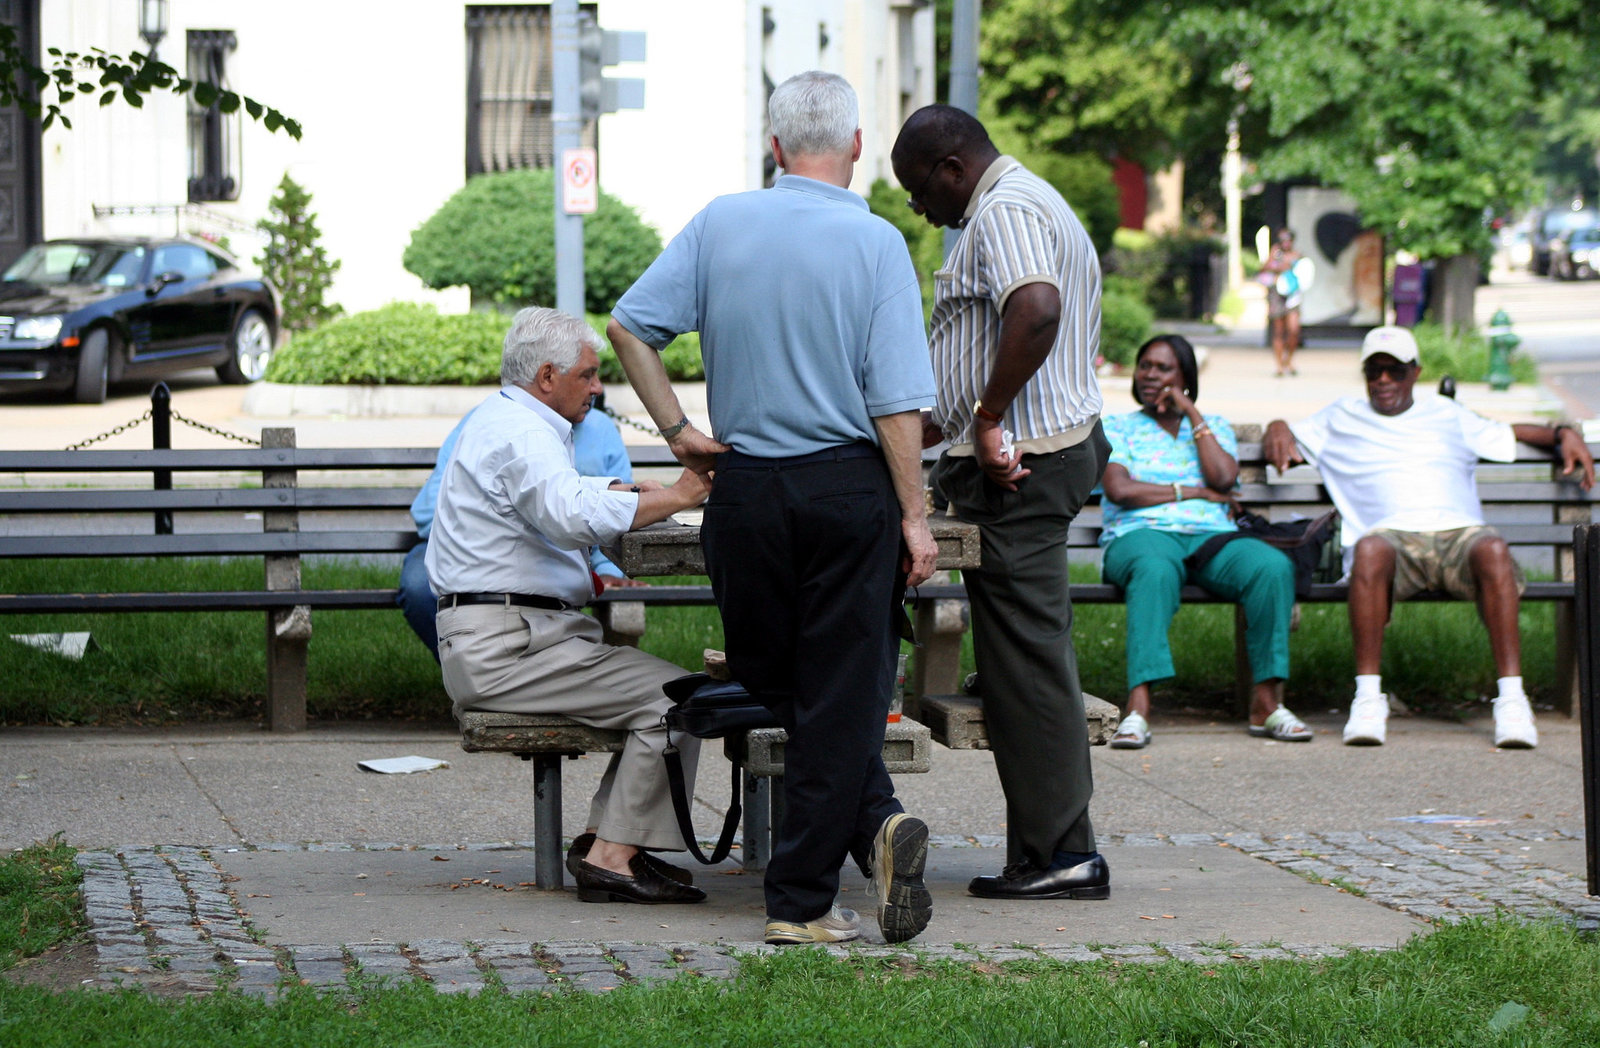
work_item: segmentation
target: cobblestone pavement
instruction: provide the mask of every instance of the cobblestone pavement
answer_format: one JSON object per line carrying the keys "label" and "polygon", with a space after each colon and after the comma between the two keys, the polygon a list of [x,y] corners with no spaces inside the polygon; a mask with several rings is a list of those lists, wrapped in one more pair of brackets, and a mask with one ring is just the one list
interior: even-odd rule
{"label": "cobblestone pavement", "polygon": [[[683,977],[731,978],[743,957],[771,952],[764,943],[530,941],[420,939],[403,943],[265,944],[241,914],[223,871],[203,847],[162,846],[79,853],[90,932],[98,950],[98,985],[163,985],[202,994],[224,988],[272,1000],[288,981],[335,991],[372,980],[426,980],[440,992],[594,992],[632,983]],[[1131,835],[1108,839],[1107,844],[1150,847],[1226,845],[1309,879],[1435,923],[1498,912],[1572,920],[1582,927],[1600,928],[1600,901],[1588,896],[1581,878],[1535,864],[1522,850],[1530,842],[1575,840],[1575,834],[1557,830],[1496,831],[1453,829],[1356,833]],[[1153,963],[1171,959],[1196,963],[1341,956],[1345,948],[1331,944],[1154,942],[1144,945],[859,945],[827,947],[835,957],[894,958],[994,965],[1012,961]],[[396,845],[279,844],[273,850],[393,850]],[[935,847],[998,846],[1002,841],[934,838]]]}

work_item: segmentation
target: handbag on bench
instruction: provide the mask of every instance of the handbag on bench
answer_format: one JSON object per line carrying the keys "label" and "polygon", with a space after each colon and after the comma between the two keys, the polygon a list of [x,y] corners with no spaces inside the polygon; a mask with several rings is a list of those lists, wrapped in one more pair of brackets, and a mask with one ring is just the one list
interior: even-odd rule
{"label": "handbag on bench", "polygon": [[689,808],[689,803],[679,751],[672,741],[672,732],[677,731],[703,739],[714,739],[759,728],[775,728],[781,726],[769,709],[753,699],[743,685],[736,682],[718,680],[704,673],[695,673],[666,682],[662,689],[674,705],[662,717],[668,732],[668,744],[663,752],[673,806],[687,849],[702,864],[713,865],[726,859],[742,815],[739,767],[734,766],[732,776],[732,795],[721,833],[708,858],[699,848]]}

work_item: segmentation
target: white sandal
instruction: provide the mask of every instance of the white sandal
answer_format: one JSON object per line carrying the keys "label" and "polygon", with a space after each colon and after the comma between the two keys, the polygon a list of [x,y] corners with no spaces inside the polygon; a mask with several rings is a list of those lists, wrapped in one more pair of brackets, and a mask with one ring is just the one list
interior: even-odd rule
{"label": "white sandal", "polygon": [[1111,748],[1122,749],[1143,749],[1149,742],[1151,734],[1147,720],[1137,712],[1130,712],[1121,720],[1115,733],[1109,743]]}
{"label": "white sandal", "polygon": [[1279,705],[1266,719],[1262,725],[1248,725],[1248,733],[1253,737],[1270,738],[1278,741],[1293,742],[1310,741],[1315,733],[1285,706]]}

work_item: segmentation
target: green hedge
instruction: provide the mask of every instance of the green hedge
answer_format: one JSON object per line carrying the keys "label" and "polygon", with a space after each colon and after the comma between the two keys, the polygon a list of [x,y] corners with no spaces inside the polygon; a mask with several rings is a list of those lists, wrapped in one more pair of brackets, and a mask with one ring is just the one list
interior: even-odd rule
{"label": "green hedge", "polygon": [[[1451,375],[1459,382],[1486,382],[1489,364],[1489,350],[1486,338],[1478,332],[1451,334],[1433,322],[1424,322],[1414,328],[1422,370],[1419,381],[1432,383],[1445,375]],[[1528,355],[1513,351],[1508,365],[1515,383],[1533,383],[1538,381],[1538,369],[1535,361]]]}
{"label": "green hedge", "polygon": [[269,381],[289,384],[418,385],[455,385],[496,384],[508,318],[498,313],[441,314],[431,305],[397,302],[378,309],[333,320],[308,333],[297,334],[272,358],[266,376]]}
{"label": "green hedge", "polygon": [[1102,314],[1100,353],[1106,361],[1120,365],[1131,364],[1138,348],[1151,334],[1154,314],[1137,293],[1129,290],[1115,278],[1108,278],[1103,291],[1101,304]]}
{"label": "green hedge", "polygon": [[[382,308],[337,319],[309,332],[296,335],[272,359],[266,377],[271,382],[312,385],[497,385],[504,338],[511,316],[494,311],[453,315],[440,313],[431,305],[394,302]],[[661,354],[671,379],[695,382],[704,378],[698,336],[691,333],[679,338]],[[621,383],[627,381],[613,351],[607,346],[600,351],[602,382]],[[607,317],[590,314],[586,320],[604,339]]]}

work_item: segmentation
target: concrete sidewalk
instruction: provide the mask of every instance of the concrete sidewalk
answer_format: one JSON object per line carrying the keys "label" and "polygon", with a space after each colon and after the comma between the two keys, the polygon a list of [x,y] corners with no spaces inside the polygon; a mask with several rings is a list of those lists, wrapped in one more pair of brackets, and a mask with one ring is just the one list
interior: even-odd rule
{"label": "concrete sidewalk", "polygon": [[[563,985],[598,988],[642,977],[732,973],[739,953],[761,949],[761,880],[730,862],[697,873],[710,898],[698,907],[597,906],[532,888],[532,769],[510,758],[460,753],[457,736],[435,730],[330,727],[288,737],[239,726],[163,731],[9,730],[0,751],[0,781],[6,788],[0,847],[18,847],[58,832],[79,849],[101,980],[204,991],[226,981],[269,996],[283,974],[338,985],[357,968],[469,991],[493,970],[507,986]],[[1311,713],[1319,737],[1307,745],[1251,740],[1239,724],[1159,720],[1147,751],[1095,750],[1095,821],[1114,875],[1111,901],[1007,904],[968,897],[966,880],[1003,866],[1003,802],[989,753],[935,749],[932,772],[896,780],[905,807],[927,819],[935,837],[928,870],[936,917],[922,937],[898,948],[882,945],[869,916],[865,951],[973,959],[1222,959],[1228,956],[1321,956],[1351,947],[1390,948],[1442,921],[1498,909],[1595,921],[1600,901],[1586,896],[1580,750],[1576,723],[1544,716],[1539,750],[1494,751],[1487,721],[1462,725],[1398,718],[1383,749],[1339,746],[1340,715]],[[602,762],[586,758],[565,765],[565,832],[578,833]],[[698,789],[698,824],[708,832],[727,797],[729,766],[707,746]],[[411,754],[447,759],[451,767],[402,777],[363,772],[356,761]],[[842,902],[870,912],[864,879],[847,870]]]}

